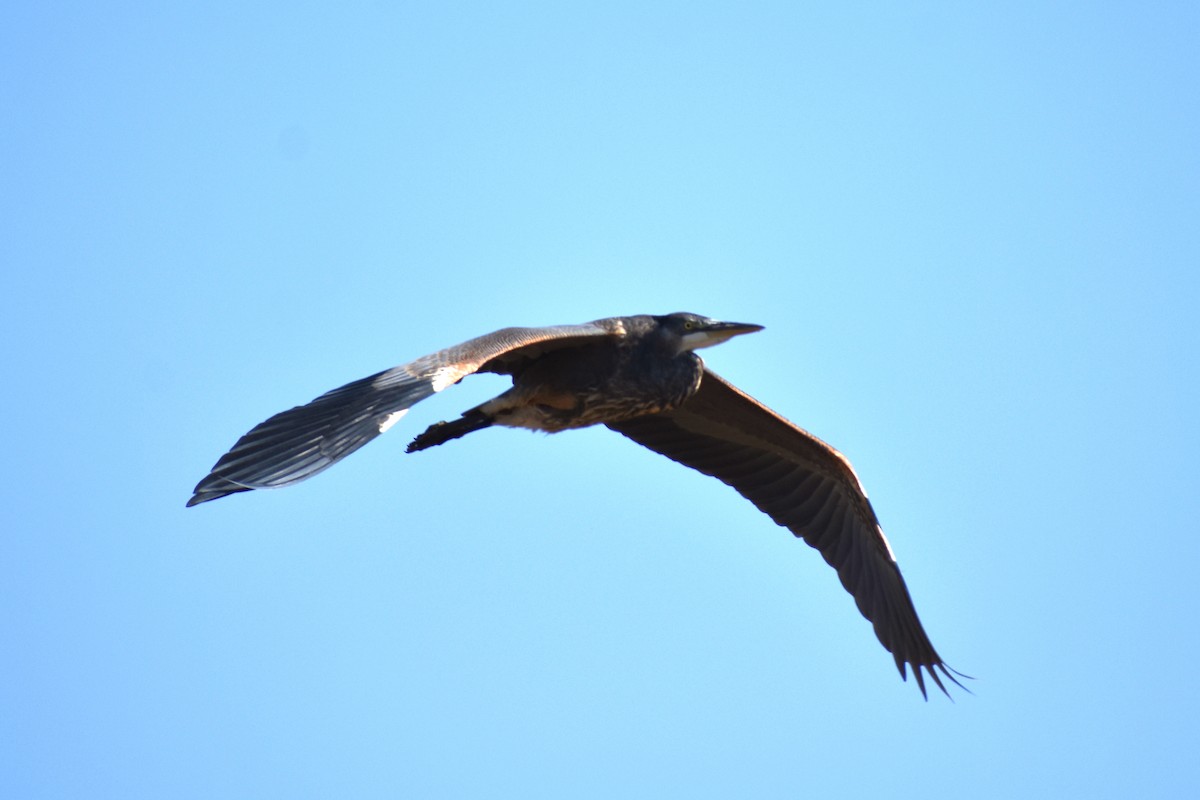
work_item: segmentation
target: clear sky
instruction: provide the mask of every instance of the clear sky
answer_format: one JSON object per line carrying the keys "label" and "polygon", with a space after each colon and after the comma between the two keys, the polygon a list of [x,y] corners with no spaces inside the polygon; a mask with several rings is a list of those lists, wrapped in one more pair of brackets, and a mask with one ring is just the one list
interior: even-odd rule
{"label": "clear sky", "polygon": [[[337,3],[43,3],[8,3],[0,13],[0,322],[5,453],[0,473],[0,795],[7,798],[474,797],[1182,798],[1200,786],[1199,587],[1197,363],[1200,278],[1200,14],[1195,3]],[[550,437],[496,428],[408,457],[407,438],[500,390],[505,381],[484,375],[426,401],[382,439],[307,484],[184,509],[192,487],[239,435],[264,418],[348,381],[508,324],[539,325],[681,309],[766,327],[705,354],[712,368],[849,455],[873,499],[934,643],[952,666],[977,678],[952,702],[905,684],[822,558],[725,487],[601,429]]]}

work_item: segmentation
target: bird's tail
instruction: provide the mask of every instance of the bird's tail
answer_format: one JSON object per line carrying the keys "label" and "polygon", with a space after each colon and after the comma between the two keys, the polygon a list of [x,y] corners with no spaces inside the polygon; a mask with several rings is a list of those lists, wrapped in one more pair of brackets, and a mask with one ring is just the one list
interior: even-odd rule
{"label": "bird's tail", "polygon": [[407,447],[407,452],[411,453],[429,448],[463,436],[469,433],[489,427],[494,424],[494,419],[489,415],[477,409],[473,409],[464,413],[459,419],[449,422],[437,422],[415,438]]}

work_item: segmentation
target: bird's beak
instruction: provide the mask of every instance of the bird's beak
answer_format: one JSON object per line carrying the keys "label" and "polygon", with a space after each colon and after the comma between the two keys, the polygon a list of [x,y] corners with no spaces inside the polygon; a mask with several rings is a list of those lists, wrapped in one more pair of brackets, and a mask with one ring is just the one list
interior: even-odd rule
{"label": "bird's beak", "polygon": [[762,330],[763,326],[754,324],[744,323],[712,321],[699,329],[688,333],[683,336],[683,344],[685,349],[692,350],[719,344],[739,335],[756,332]]}

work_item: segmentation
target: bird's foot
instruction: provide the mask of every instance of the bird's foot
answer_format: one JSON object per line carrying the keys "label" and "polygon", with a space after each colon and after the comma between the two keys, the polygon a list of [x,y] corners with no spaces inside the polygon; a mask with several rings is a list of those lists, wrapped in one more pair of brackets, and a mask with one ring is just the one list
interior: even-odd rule
{"label": "bird's foot", "polygon": [[406,452],[410,453],[436,446],[478,430],[491,426],[494,420],[479,411],[471,411],[460,418],[451,422],[439,422],[432,425],[423,432],[414,438],[407,448]]}

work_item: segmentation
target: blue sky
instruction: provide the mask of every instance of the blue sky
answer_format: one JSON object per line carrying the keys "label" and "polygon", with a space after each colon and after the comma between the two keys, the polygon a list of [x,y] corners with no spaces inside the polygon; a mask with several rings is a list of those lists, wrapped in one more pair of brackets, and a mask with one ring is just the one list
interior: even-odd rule
{"label": "blue sky", "polygon": [[[212,4],[11,4],[0,12],[0,264],[7,459],[0,466],[0,795],[7,797],[1083,797],[1178,796],[1197,790],[1200,693],[1187,671],[1197,660],[1197,305],[1200,298],[1200,14],[1192,4],[683,4]],[[238,436],[267,416],[353,379],[496,328],[681,310],[765,325],[765,330],[706,353],[712,368],[849,455],[870,492],[934,643],[952,665],[978,679],[952,703],[905,685],[823,560],[728,489],[600,429],[549,437],[499,429],[406,457],[407,438],[500,390],[503,380],[481,375],[420,405],[388,435],[310,483],[184,509],[191,487]]]}

